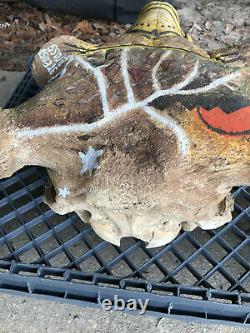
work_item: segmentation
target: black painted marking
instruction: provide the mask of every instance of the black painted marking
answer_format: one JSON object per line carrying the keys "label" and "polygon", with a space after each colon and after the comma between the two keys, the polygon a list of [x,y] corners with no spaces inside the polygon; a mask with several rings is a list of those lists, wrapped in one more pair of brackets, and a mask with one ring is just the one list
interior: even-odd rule
{"label": "black painted marking", "polygon": [[209,94],[207,93],[196,95],[183,96],[179,95],[173,96],[162,96],[153,101],[151,105],[159,109],[169,108],[177,103],[180,103],[188,109],[191,110],[197,107],[201,106],[208,110],[218,107],[225,113],[229,113],[234,112],[244,107],[249,106],[250,100],[241,95],[233,95],[229,96],[227,91],[218,91],[217,93],[213,91]]}
{"label": "black painted marking", "polygon": [[149,32],[147,30],[141,29],[137,28],[139,29],[134,29],[129,32],[132,33],[141,33],[145,35],[145,37],[149,37],[150,35],[154,34],[154,38],[156,38],[164,36],[168,34],[169,35],[171,34],[177,36],[181,36],[180,34],[171,30],[167,30],[162,32],[160,32],[156,29],[153,30]]}
{"label": "black painted marking", "polygon": [[[179,51],[190,52],[206,59],[211,59],[209,55],[207,57],[204,55],[199,53],[194,50],[177,47],[172,47],[165,45],[161,45],[157,46],[153,45],[154,46],[142,44],[136,43],[138,44],[123,44],[113,45],[109,47],[99,47],[92,50],[82,48],[72,44],[64,43],[64,45],[68,46],[73,48],[70,50],[66,50],[63,52],[67,53],[78,52],[76,53],[83,54],[92,53],[96,51],[111,51],[114,49],[119,49],[128,48],[139,47],[147,49],[168,50],[174,50]],[[152,39],[152,37],[150,36],[145,34],[144,36],[150,38],[148,39]]]}

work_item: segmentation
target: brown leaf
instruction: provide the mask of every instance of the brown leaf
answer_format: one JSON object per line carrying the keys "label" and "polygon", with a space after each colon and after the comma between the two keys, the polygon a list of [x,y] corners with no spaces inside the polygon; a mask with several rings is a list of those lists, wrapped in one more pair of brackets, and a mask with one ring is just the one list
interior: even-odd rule
{"label": "brown leaf", "polygon": [[48,28],[48,30],[53,29],[57,29],[57,27],[52,21],[50,17],[46,12],[44,15],[45,22],[46,20],[46,25]]}
{"label": "brown leaf", "polygon": [[44,32],[47,28],[46,26],[42,21],[40,24],[39,22],[39,26],[40,30]]}
{"label": "brown leaf", "polygon": [[83,20],[79,22],[76,26],[72,32],[75,32],[80,31],[84,33],[90,33],[92,30],[92,28],[89,22],[90,21],[84,20]]}

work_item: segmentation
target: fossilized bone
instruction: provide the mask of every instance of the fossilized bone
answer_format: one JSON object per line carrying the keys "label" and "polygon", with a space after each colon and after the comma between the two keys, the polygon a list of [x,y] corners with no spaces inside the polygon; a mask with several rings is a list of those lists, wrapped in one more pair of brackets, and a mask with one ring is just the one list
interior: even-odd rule
{"label": "fossilized bone", "polygon": [[103,238],[119,246],[121,237],[133,236],[146,241],[149,247],[164,245],[173,239],[181,229],[191,230],[198,226],[206,229],[215,228],[229,221],[231,217],[232,203],[230,193],[231,187],[250,183],[250,156],[249,47],[243,47],[210,54],[200,49],[181,30],[176,12],[171,5],[160,2],[152,2],[144,9],[131,31],[114,42],[101,47],[85,43],[69,36],[60,37],[49,42],[40,51],[34,60],[33,73],[36,80],[43,88],[37,96],[14,109],[2,110],[0,114],[1,153],[0,175],[5,178],[25,165],[40,165],[47,168],[51,182],[46,191],[46,201],[59,215],[74,211]]}

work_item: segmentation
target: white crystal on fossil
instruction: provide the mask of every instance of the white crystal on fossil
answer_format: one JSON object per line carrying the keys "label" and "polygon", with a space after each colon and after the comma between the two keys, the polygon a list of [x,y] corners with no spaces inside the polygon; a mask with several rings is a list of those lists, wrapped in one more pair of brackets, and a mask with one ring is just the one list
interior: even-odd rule
{"label": "white crystal on fossil", "polygon": [[82,170],[81,168],[80,173],[82,176],[84,172],[89,172],[89,174],[91,177],[93,170],[98,168],[98,163],[97,159],[103,154],[103,150],[96,150],[92,147],[90,146],[88,149],[87,153],[80,152],[78,153],[83,165]]}

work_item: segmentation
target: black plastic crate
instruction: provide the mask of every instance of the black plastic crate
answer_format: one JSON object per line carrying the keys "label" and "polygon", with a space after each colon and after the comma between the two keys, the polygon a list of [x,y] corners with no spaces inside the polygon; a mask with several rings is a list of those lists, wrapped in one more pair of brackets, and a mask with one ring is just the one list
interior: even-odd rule
{"label": "black plastic crate", "polygon": [[[130,238],[122,241],[120,248],[98,238],[89,225],[83,223],[75,214],[60,216],[54,213],[42,200],[43,191],[47,176],[46,170],[35,167],[30,167],[21,170],[10,178],[0,181],[0,290],[38,297],[51,298],[84,306],[100,307],[104,298],[113,299],[114,295],[127,300],[131,298],[150,299],[146,314],[161,316],[169,315],[193,320],[246,325],[250,323],[250,188],[242,187],[235,189],[233,194],[235,201],[234,219],[228,224],[215,230],[202,230],[198,228],[192,232],[183,232],[168,245],[153,249],[147,249],[142,241]],[[29,70],[6,107],[12,107],[37,94],[38,88],[32,78]]]}

